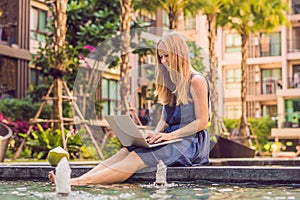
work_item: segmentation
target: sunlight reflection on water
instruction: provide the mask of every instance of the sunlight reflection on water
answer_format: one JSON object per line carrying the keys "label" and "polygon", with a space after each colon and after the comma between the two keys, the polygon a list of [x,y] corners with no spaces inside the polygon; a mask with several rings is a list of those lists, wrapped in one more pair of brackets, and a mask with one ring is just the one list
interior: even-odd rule
{"label": "sunlight reflection on water", "polygon": [[119,184],[108,186],[82,186],[72,187],[72,191],[68,196],[64,196],[56,194],[54,185],[46,182],[20,181],[0,181],[0,199],[10,200],[21,199],[57,199],[74,200],[78,199],[91,200],[97,199],[101,200],[128,199],[197,199],[292,199],[300,199],[300,185],[260,185],[252,183],[244,184],[218,184],[205,182],[191,183],[171,183],[164,186],[158,186],[154,184]]}

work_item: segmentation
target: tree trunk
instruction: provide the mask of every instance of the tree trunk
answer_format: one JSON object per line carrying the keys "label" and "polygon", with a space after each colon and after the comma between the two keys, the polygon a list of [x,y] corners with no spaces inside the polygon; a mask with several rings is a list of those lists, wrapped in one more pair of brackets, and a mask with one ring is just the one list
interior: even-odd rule
{"label": "tree trunk", "polygon": [[[241,99],[242,113],[241,120],[240,124],[239,135],[245,137],[247,136],[247,107],[246,103],[247,87],[247,63],[246,63],[248,56],[248,48],[249,34],[244,32],[244,33],[241,34],[242,40],[242,56],[241,71],[242,75],[241,86]],[[244,145],[245,144],[247,143],[246,140],[243,140]]]}
{"label": "tree trunk", "polygon": [[217,135],[219,131],[218,129],[218,125],[220,118],[218,111],[218,91],[217,84],[219,80],[218,79],[218,64],[217,57],[215,51],[216,31],[216,14],[211,14],[213,15],[207,15],[208,25],[208,30],[209,50],[209,57],[210,61],[209,65],[210,69],[210,74],[209,78],[211,89],[211,109],[212,115],[210,131],[213,135]]}
{"label": "tree trunk", "polygon": [[[57,65],[55,66],[56,70],[63,72],[65,71],[65,66],[63,62],[63,54],[62,56],[63,49],[65,45],[66,31],[66,23],[67,19],[66,10],[68,0],[58,0],[54,2],[53,12],[54,16],[54,26],[55,30],[54,35],[55,46],[54,47],[56,51],[55,60],[56,58]],[[53,113],[53,117],[54,119],[58,119],[61,121],[54,123],[54,129],[60,129],[62,132],[62,137],[64,148],[65,150],[66,148],[66,143],[64,134],[64,130],[62,118],[62,114],[63,110],[62,105],[62,93],[63,81],[62,77],[57,76],[59,77],[53,77],[56,79],[57,83],[54,88],[54,94],[53,94],[56,98],[53,102],[53,107],[52,105]]]}
{"label": "tree trunk", "polygon": [[120,85],[120,91],[121,101],[123,105],[122,108],[123,108],[121,112],[124,114],[126,113],[126,108],[125,103],[126,99],[129,95],[130,87],[130,77],[128,71],[129,73],[129,54],[128,50],[130,43],[130,24],[131,18],[130,20],[131,6],[131,0],[120,0],[121,6],[120,26],[121,36],[121,55],[120,72],[120,76],[121,80]]}
{"label": "tree trunk", "polygon": [[175,11],[172,11],[172,9],[168,15],[169,17],[169,29],[172,30],[176,30],[178,27],[178,22],[180,13]]}

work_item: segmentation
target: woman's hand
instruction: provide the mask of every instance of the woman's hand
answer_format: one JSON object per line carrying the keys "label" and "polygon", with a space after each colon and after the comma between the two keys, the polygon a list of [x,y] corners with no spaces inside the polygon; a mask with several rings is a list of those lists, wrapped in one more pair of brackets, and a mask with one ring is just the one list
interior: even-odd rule
{"label": "woman's hand", "polygon": [[149,144],[157,143],[165,141],[172,140],[174,139],[174,135],[171,133],[158,133],[156,134],[149,134],[147,138],[146,139]]}

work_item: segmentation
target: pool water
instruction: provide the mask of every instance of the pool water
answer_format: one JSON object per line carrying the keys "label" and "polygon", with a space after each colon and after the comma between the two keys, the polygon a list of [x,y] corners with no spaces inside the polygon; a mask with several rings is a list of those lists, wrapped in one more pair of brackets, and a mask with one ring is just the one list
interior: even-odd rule
{"label": "pool water", "polygon": [[119,184],[107,186],[80,186],[72,187],[72,191],[68,196],[64,196],[55,193],[55,186],[47,182],[21,181],[0,181],[0,200],[15,200],[20,199],[24,200],[29,199],[66,199],[75,200],[77,199],[92,200],[136,199],[182,199],[186,200],[199,199],[248,199],[286,199],[295,200],[300,199],[300,184],[290,185],[261,185],[253,183],[241,184],[218,184],[205,182],[183,183],[173,183],[166,186],[156,186],[153,184]]}

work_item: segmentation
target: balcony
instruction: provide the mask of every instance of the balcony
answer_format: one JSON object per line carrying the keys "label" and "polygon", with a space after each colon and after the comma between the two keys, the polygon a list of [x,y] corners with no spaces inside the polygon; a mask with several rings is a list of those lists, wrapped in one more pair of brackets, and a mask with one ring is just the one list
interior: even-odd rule
{"label": "balcony", "polygon": [[276,94],[276,90],[282,88],[282,84],[281,86],[280,81],[279,79],[268,79],[270,80],[266,80],[262,82],[262,90],[261,94]]}
{"label": "balcony", "polygon": [[284,121],[278,124],[278,128],[272,128],[271,132],[271,136],[275,138],[282,139],[290,139],[299,140],[300,138],[300,112],[288,112],[284,114]]}
{"label": "balcony", "polygon": [[249,44],[249,58],[269,57],[272,56],[281,56],[281,42],[272,42],[267,38],[260,38],[258,42],[258,40],[253,42],[250,46]]}
{"label": "balcony", "polygon": [[294,89],[298,88],[299,90],[300,86],[300,78],[296,76],[292,77],[289,77],[288,80],[288,89]]}
{"label": "balcony", "polygon": [[288,39],[288,53],[300,53],[300,38],[298,37],[293,39]]}

